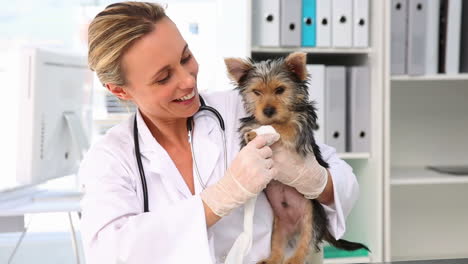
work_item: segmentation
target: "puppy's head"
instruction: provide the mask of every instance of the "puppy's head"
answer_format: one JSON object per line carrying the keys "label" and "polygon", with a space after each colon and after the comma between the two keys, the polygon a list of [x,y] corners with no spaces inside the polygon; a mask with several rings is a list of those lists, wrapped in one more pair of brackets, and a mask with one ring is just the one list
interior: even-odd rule
{"label": "puppy's head", "polygon": [[256,62],[235,58],[227,58],[225,61],[229,75],[240,91],[244,101],[247,112],[255,117],[260,124],[265,125],[276,123],[283,123],[288,121],[294,117],[294,113],[300,111],[303,105],[308,103],[308,94],[307,83],[308,75],[306,69],[306,53],[295,52],[285,58]]}

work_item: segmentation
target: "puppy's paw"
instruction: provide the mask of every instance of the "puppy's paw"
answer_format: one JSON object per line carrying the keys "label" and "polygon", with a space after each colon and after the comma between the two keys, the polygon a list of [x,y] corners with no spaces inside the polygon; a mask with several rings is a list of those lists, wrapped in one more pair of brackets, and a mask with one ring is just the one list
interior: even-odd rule
{"label": "puppy's paw", "polygon": [[254,131],[250,131],[244,134],[244,139],[246,143],[248,143],[254,139],[257,135],[258,134]]}

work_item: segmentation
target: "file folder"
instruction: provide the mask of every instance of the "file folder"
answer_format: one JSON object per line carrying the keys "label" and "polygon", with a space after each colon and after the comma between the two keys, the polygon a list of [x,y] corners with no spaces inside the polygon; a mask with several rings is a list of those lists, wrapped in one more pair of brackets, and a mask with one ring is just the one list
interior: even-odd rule
{"label": "file folder", "polygon": [[316,0],[316,4],[317,12],[316,16],[317,18],[317,26],[316,47],[331,47],[331,30],[332,26],[331,15],[331,0]]}
{"label": "file folder", "polygon": [[448,4],[448,0],[441,0],[440,7],[439,28],[439,46],[438,73],[445,73],[446,52],[447,30],[447,26]]}
{"label": "file folder", "polygon": [[316,109],[317,117],[317,121],[318,129],[314,133],[316,142],[325,143],[325,106],[325,65],[314,65],[310,64],[305,67],[307,67],[307,71],[309,75],[309,83],[308,85],[309,97],[313,103]]}
{"label": "file folder", "polygon": [[370,152],[370,147],[371,134],[370,131],[371,96],[370,85],[370,70],[368,66],[355,66],[347,68],[347,97],[348,101],[347,118],[347,151],[352,152]]}
{"label": "file folder", "polygon": [[462,0],[448,0],[447,19],[446,32],[445,55],[445,74],[459,74],[460,57],[461,23],[461,18]]}
{"label": "file folder", "polygon": [[325,143],[335,148],[337,152],[345,152],[346,148],[346,134],[346,99],[345,95],[346,91],[346,70],[344,66],[327,66],[325,76],[326,85],[325,86]]}
{"label": "file folder", "polygon": [[302,11],[301,13],[302,1],[300,0],[280,0],[280,17],[281,15],[280,24],[280,42],[281,46],[294,46],[299,47],[301,44],[301,23]]}
{"label": "file folder", "polygon": [[408,7],[406,0],[391,0],[391,44],[390,42],[391,50],[391,75],[403,75],[407,73],[406,67],[407,47],[407,29]]}
{"label": "file folder", "polygon": [[425,59],[426,57],[425,66],[425,75],[434,75],[438,73],[439,39],[439,28],[440,6],[440,0],[427,0],[425,1],[427,8],[426,24],[427,29],[426,34],[426,46]]}
{"label": "file folder", "polygon": [[332,47],[352,47],[352,20],[353,22],[352,13],[352,0],[332,0]]}
{"label": "file folder", "polygon": [[426,0],[408,0],[409,19],[408,22],[408,40],[407,69],[408,75],[425,75],[426,59],[426,50],[427,30],[426,26],[427,20],[427,9]]}
{"label": "file folder", "polygon": [[369,5],[369,0],[354,0],[353,3],[353,47],[368,47],[369,45]]}
{"label": "file folder", "polygon": [[252,8],[252,43],[254,46],[267,47],[276,47],[280,46],[280,0],[254,0]]}
{"label": "file folder", "polygon": [[303,0],[302,3],[302,46],[312,47],[316,47],[316,31],[317,27],[316,22],[316,0]]}
{"label": "file folder", "polygon": [[462,34],[461,39],[462,37],[461,44],[461,55],[460,68],[460,72],[464,73],[468,73],[468,4],[466,0],[464,3],[463,1],[462,18]]}

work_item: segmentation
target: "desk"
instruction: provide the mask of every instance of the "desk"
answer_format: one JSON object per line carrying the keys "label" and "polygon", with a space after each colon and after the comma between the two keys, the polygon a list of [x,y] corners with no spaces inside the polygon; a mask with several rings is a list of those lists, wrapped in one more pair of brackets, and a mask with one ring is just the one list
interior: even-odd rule
{"label": "desk", "polygon": [[[52,190],[38,189],[36,190],[29,190],[29,193],[20,193],[15,198],[15,193],[9,193],[9,196],[14,197],[10,199],[0,199],[0,217],[17,216],[34,213],[68,212],[79,212],[80,208],[79,203],[83,193],[76,191]],[[2,198],[2,194],[0,194],[0,198]]]}
{"label": "desk", "polygon": [[72,242],[77,263],[80,263],[79,257],[78,244],[71,216],[71,212],[80,212],[80,207],[79,203],[82,196],[81,192],[66,190],[52,190],[36,188],[22,189],[14,191],[0,194],[0,233],[5,232],[23,232],[16,245],[10,258],[11,261],[27,231],[24,225],[24,214],[42,213],[63,212],[68,213],[70,224],[70,230],[72,234]]}

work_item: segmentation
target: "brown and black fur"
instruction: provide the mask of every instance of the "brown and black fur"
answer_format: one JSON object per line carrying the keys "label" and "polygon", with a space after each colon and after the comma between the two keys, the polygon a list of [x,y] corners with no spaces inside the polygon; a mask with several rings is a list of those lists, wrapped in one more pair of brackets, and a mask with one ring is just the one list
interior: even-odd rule
{"label": "brown and black fur", "polygon": [[[328,169],[328,163],[322,159],[321,152],[314,138],[314,131],[317,127],[317,116],[314,104],[309,101],[308,86],[308,75],[306,69],[306,54],[297,52],[291,54],[286,58],[256,62],[249,60],[231,58],[225,59],[230,78],[234,81],[242,97],[248,117],[241,119],[241,125],[239,129],[241,136],[242,147],[256,136],[251,130],[264,125],[272,125],[281,136],[280,140],[276,143],[295,151],[304,157],[309,153],[314,154],[319,164]],[[269,264],[280,263],[284,262],[286,244],[292,241],[293,235],[297,239],[294,254],[283,263],[297,264],[304,263],[312,245],[318,251],[321,242],[326,241],[338,248],[347,250],[368,249],[365,245],[344,240],[337,240],[328,232],[328,218],[322,205],[315,198],[309,202],[302,202],[306,199],[293,188],[282,184],[273,180],[267,187],[265,191],[275,213],[271,244],[271,254],[269,258],[259,262]],[[278,194],[277,192],[289,193],[288,195]],[[287,211],[286,217],[281,213]],[[292,218],[293,224],[289,223]]]}

